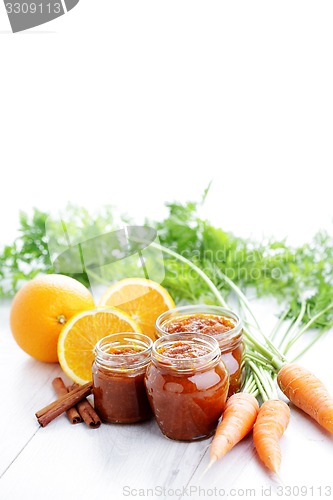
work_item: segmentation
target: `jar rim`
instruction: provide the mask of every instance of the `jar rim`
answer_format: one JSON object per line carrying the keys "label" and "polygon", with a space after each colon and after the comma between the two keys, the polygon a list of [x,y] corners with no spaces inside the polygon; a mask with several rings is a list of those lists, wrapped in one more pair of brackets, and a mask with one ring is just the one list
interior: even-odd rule
{"label": "jar rim", "polygon": [[[104,365],[115,368],[123,366],[127,364],[131,367],[140,366],[149,362],[153,344],[152,339],[146,335],[136,332],[118,332],[120,333],[110,334],[104,337],[97,342],[94,348],[95,359]],[[135,345],[143,348],[134,353],[126,353],[118,354],[107,352],[105,350],[111,347],[119,347],[124,344],[125,341],[127,346]]]}
{"label": "jar rim", "polygon": [[[159,337],[169,335],[166,331],[163,330],[163,324],[170,318],[179,316],[180,317],[195,314],[210,314],[218,316],[223,316],[231,320],[235,323],[234,327],[224,332],[218,333],[211,336],[219,341],[220,349],[224,350],[230,347],[229,342],[233,345],[241,342],[241,334],[243,327],[242,319],[232,310],[224,307],[204,304],[198,304],[194,305],[192,304],[174,308],[164,312],[156,319],[155,326],[156,330]],[[184,332],[179,332],[178,335]]]}
{"label": "jar rim", "polygon": [[[202,334],[188,332],[184,333],[179,333],[162,336],[154,342],[152,350],[152,361],[156,361],[166,367],[174,368],[176,367],[182,371],[192,371],[196,369],[205,367],[212,362],[221,360],[221,354],[218,342],[213,336]],[[211,348],[208,352],[195,358],[191,357],[177,358],[171,357],[158,352],[158,348],[165,344],[169,344],[171,345],[180,342],[187,342],[191,341],[195,344]]]}

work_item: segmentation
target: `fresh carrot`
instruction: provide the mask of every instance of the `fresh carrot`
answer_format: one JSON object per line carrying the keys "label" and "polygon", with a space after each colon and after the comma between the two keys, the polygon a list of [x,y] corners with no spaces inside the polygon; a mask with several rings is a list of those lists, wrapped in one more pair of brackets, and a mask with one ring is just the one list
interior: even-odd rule
{"label": "fresh carrot", "polygon": [[284,433],[288,425],[290,417],[290,410],[287,404],[280,400],[268,400],[263,403],[260,409],[255,423],[253,429],[253,439],[255,447],[260,458],[267,467],[274,472],[277,473],[280,467],[281,461],[281,449],[278,441]]}
{"label": "fresh carrot", "polygon": [[292,363],[283,365],[278,374],[278,384],[280,388],[290,401],[305,412],[314,419],[329,432],[333,434],[333,398],[328,392],[323,383],[309,371],[295,363]]}
{"label": "fresh carrot", "polygon": [[214,463],[221,458],[228,452],[251,431],[258,415],[259,407],[257,400],[253,395],[241,392],[233,395],[227,401],[223,415],[222,420],[218,426],[210,448],[210,462],[208,468]]}

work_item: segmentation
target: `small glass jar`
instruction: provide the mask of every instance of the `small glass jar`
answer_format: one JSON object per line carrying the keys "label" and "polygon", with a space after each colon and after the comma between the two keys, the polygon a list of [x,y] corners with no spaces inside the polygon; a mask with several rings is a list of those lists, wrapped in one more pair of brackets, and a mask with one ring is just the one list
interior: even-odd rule
{"label": "small glass jar", "polygon": [[239,390],[241,385],[241,365],[244,346],[242,339],[242,323],[238,315],[232,311],[219,306],[199,305],[191,305],[176,308],[168,311],[160,315],[156,322],[156,338],[173,333],[183,333],[190,332],[211,335],[218,341],[222,356],[222,359],[228,370],[230,377],[229,397]]}
{"label": "small glass jar", "polygon": [[148,397],[157,422],[163,434],[169,438],[184,441],[192,441],[206,438],[212,435],[223,412],[228,393],[229,381],[229,375],[221,359],[221,355],[218,343],[213,337],[197,334],[175,334],[162,337],[154,342],[152,353],[151,362],[146,372],[145,381]]}
{"label": "small glass jar", "polygon": [[151,417],[152,413],[147,396],[144,383],[144,378],[147,367],[150,362],[153,341],[145,335],[136,333],[120,333],[107,336],[100,340],[95,347],[95,360],[92,367],[94,403],[96,410],[104,422],[119,423],[132,423],[146,420]]}

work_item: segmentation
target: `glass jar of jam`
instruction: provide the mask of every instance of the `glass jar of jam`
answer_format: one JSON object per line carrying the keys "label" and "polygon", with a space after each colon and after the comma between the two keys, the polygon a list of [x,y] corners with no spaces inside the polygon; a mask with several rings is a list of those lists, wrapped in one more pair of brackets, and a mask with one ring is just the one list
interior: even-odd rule
{"label": "glass jar of jam", "polygon": [[104,422],[121,423],[132,423],[142,421],[151,417],[152,413],[145,389],[144,378],[147,367],[150,361],[153,341],[143,334],[133,333],[120,333],[107,336],[99,341],[95,347],[95,360],[92,367],[94,403],[96,410]]}
{"label": "glass jar of jam", "polygon": [[163,434],[169,438],[184,441],[192,441],[209,437],[214,431],[224,408],[228,393],[229,379],[228,373],[221,359],[221,355],[218,343],[213,337],[197,334],[174,334],[162,337],[154,342],[152,352],[151,363],[147,370],[145,378],[147,393],[158,424]]}
{"label": "glass jar of jam", "polygon": [[170,310],[160,315],[156,322],[156,337],[158,338],[164,335],[190,332],[211,335],[218,341],[222,356],[222,359],[228,370],[230,377],[229,397],[240,389],[241,381],[241,364],[243,351],[244,347],[242,339],[242,323],[238,315],[227,309],[218,306],[200,305],[194,305],[192,306],[185,306]]}

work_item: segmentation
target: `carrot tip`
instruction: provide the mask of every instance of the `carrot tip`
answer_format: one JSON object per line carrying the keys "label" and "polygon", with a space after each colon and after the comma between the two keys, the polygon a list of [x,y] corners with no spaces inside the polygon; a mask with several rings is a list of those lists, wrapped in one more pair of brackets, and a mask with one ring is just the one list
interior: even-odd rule
{"label": "carrot tip", "polygon": [[274,472],[274,474],[279,483],[285,486],[285,484],[278,472]]}
{"label": "carrot tip", "polygon": [[200,478],[200,480],[205,476],[209,469],[213,466],[216,461],[217,463],[217,458],[218,457],[214,456],[210,459],[210,461],[208,465],[202,474]]}

